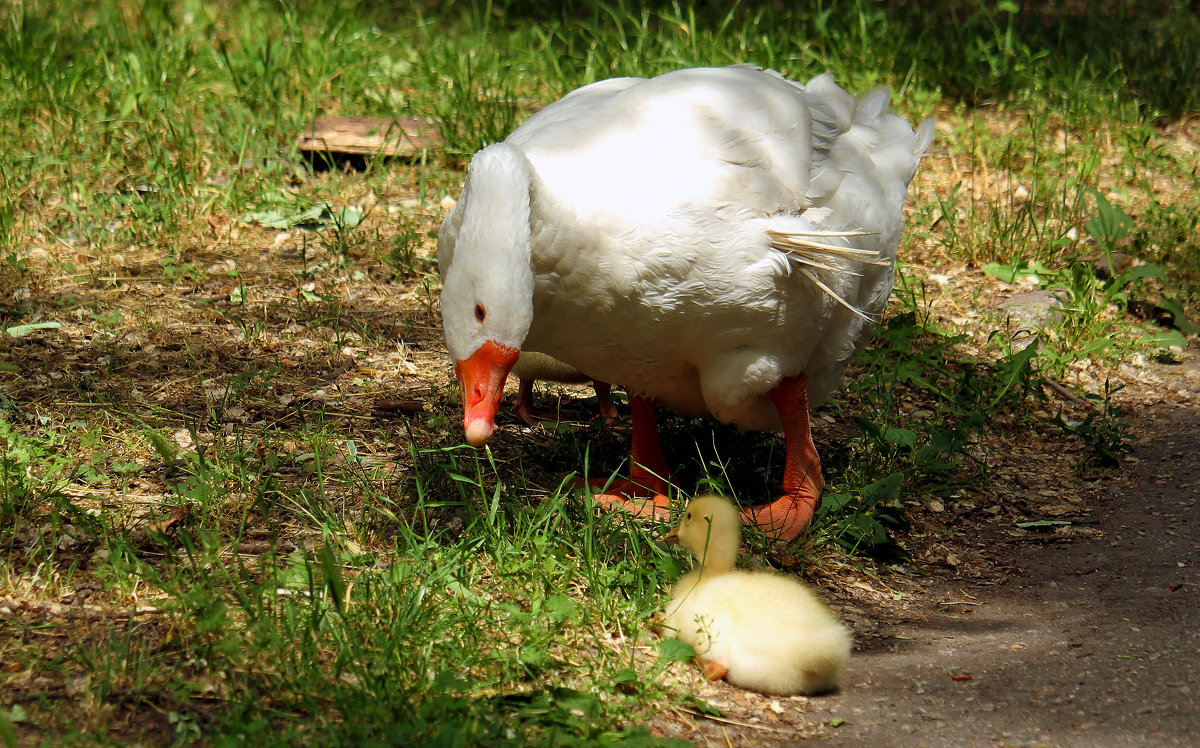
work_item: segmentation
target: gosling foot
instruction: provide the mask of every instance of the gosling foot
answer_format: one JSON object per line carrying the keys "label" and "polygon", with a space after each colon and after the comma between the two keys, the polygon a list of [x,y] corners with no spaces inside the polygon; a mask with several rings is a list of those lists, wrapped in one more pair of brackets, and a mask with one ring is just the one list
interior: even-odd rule
{"label": "gosling foot", "polygon": [[724,665],[715,661],[706,659],[698,660],[705,678],[710,682],[724,679],[728,673],[728,668]]}

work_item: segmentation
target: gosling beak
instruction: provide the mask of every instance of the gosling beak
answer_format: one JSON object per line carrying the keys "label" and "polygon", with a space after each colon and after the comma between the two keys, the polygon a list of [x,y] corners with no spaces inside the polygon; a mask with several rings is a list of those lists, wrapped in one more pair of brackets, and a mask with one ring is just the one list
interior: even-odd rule
{"label": "gosling beak", "polygon": [[675,545],[679,545],[679,528],[675,527],[663,538],[664,542]]}
{"label": "gosling beak", "polygon": [[494,421],[507,377],[519,357],[519,350],[489,341],[484,342],[469,358],[456,362],[455,366],[461,392],[464,411],[463,423],[466,441],[472,446],[481,447],[494,433]]}

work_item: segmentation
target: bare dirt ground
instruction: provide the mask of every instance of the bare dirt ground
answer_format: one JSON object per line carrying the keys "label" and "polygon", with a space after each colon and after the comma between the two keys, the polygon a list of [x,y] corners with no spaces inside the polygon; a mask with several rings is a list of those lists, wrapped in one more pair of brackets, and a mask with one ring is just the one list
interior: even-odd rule
{"label": "bare dirt ground", "polygon": [[[1175,364],[1151,366],[1148,377],[1128,384],[1121,402],[1138,441],[1130,458],[1091,481],[1062,481],[1080,486],[1077,516],[1047,532],[1024,531],[1008,521],[975,514],[963,518],[949,563],[927,563],[921,576],[884,580],[894,589],[893,601],[876,601],[866,613],[875,623],[863,632],[862,598],[831,589],[831,603],[856,630],[857,645],[838,693],[819,697],[765,698],[719,684],[697,684],[695,694],[725,712],[717,719],[678,713],[663,716],[659,729],[707,745],[789,745],[815,740],[846,746],[1167,746],[1200,744],[1200,495],[1200,352],[1194,343]],[[937,558],[917,548],[915,557]]]}

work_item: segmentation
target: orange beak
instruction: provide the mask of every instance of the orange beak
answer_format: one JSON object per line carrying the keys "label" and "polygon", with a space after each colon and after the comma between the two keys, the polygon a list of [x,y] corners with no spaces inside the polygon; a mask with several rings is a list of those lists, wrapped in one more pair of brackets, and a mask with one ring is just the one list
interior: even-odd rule
{"label": "orange beak", "polygon": [[464,411],[463,423],[466,440],[471,446],[480,447],[493,435],[495,418],[508,374],[519,358],[519,350],[497,344],[492,341],[485,341],[469,358],[456,362],[456,372],[460,387]]}

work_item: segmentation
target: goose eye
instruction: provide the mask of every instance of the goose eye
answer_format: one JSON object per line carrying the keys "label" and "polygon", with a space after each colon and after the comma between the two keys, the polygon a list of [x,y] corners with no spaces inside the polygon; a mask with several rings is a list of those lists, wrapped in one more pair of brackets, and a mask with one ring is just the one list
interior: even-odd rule
{"label": "goose eye", "polygon": [[482,304],[476,304],[474,310],[474,314],[476,318],[479,322],[483,322],[486,317],[486,310]]}

